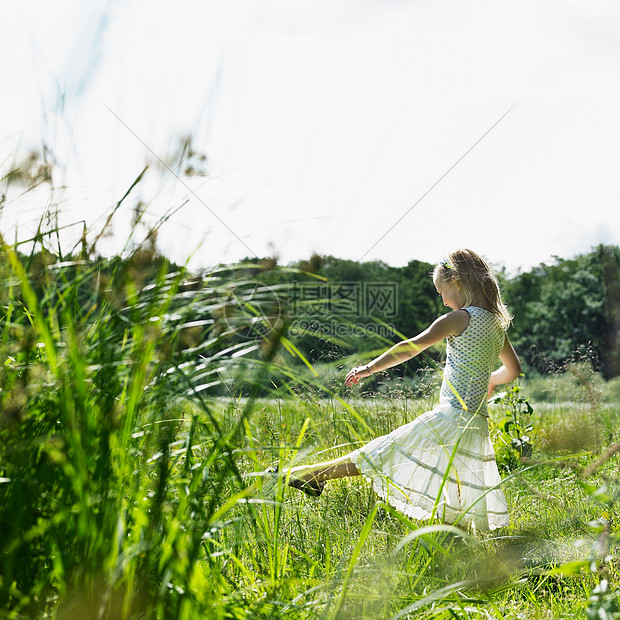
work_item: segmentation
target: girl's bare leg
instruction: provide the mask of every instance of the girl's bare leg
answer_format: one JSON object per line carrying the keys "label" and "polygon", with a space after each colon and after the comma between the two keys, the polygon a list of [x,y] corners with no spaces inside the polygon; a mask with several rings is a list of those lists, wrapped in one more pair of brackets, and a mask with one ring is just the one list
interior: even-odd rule
{"label": "girl's bare leg", "polygon": [[357,467],[350,459],[348,455],[325,462],[309,465],[298,466],[290,469],[290,477],[294,479],[301,479],[311,481],[323,482],[329,480],[345,477],[358,476],[360,472]]}

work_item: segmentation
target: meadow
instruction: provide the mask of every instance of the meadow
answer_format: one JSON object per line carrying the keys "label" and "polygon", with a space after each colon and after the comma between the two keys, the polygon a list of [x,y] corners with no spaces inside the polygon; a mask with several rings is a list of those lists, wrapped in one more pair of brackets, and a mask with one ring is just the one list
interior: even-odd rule
{"label": "meadow", "polygon": [[386,376],[384,390],[334,389],[354,358],[341,358],[315,370],[289,336],[282,313],[273,311],[273,294],[230,266],[196,276],[158,260],[154,246],[140,246],[122,260],[93,259],[86,253],[68,258],[45,251],[23,256],[4,243],[1,338],[0,509],[0,609],[6,618],[610,618],[618,616],[618,452],[620,412],[617,380],[605,382],[586,364],[574,364],[556,375],[536,378],[511,387],[491,405],[491,430],[511,515],[511,527],[484,534],[436,522],[417,523],[404,517],[378,499],[363,478],[332,482],[318,500],[281,485],[266,490],[260,473],[268,466],[329,459],[418,416],[436,400],[437,371],[429,367],[426,392],[416,394]]}

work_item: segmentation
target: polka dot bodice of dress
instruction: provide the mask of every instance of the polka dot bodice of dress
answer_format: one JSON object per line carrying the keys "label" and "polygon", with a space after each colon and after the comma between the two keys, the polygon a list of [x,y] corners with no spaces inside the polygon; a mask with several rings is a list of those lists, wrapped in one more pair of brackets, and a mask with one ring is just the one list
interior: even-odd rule
{"label": "polka dot bodice of dress", "polygon": [[478,413],[487,417],[487,397],[490,375],[494,368],[505,341],[505,332],[496,316],[488,310],[474,306],[464,308],[470,316],[468,326],[460,335],[447,337],[447,355],[440,395],[440,403]]}

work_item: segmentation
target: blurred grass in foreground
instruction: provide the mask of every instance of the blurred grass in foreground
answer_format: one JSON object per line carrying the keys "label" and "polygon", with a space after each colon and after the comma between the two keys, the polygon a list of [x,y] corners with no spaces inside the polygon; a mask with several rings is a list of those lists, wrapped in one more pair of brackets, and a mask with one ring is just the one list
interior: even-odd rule
{"label": "blurred grass in foreground", "polygon": [[[252,287],[252,305],[245,301],[246,281],[214,271],[197,281],[182,270],[174,272],[156,256],[154,246],[137,248],[126,260],[93,261],[80,257],[62,261],[45,251],[25,258],[3,243],[3,319],[0,340],[2,363],[0,374],[0,522],[2,530],[0,564],[0,609],[11,610],[8,617],[191,617],[194,613],[217,614],[235,605],[226,599],[235,589],[209,569],[211,555],[205,553],[208,538],[227,525],[231,509],[253,489],[243,483],[232,446],[253,406],[251,397],[233,424],[224,427],[205,396],[213,385],[229,388],[227,380],[241,358],[253,356],[245,384],[262,386],[281,339],[281,321],[273,314],[272,299],[262,308],[260,291]],[[151,270],[148,281],[139,275]],[[247,517],[255,519],[253,507]]]}

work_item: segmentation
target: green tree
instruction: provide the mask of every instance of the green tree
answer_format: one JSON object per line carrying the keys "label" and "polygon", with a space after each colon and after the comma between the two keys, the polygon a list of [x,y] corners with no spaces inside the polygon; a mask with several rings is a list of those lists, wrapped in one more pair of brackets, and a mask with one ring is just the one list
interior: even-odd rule
{"label": "green tree", "polygon": [[555,258],[555,264],[542,264],[507,281],[505,285],[505,297],[515,317],[512,339],[518,351],[530,366],[542,372],[562,367],[564,363],[576,357],[588,357],[608,378],[618,373],[617,353],[619,312],[618,287],[618,275],[620,271],[620,248],[600,246],[590,253],[579,255],[571,259]]}

